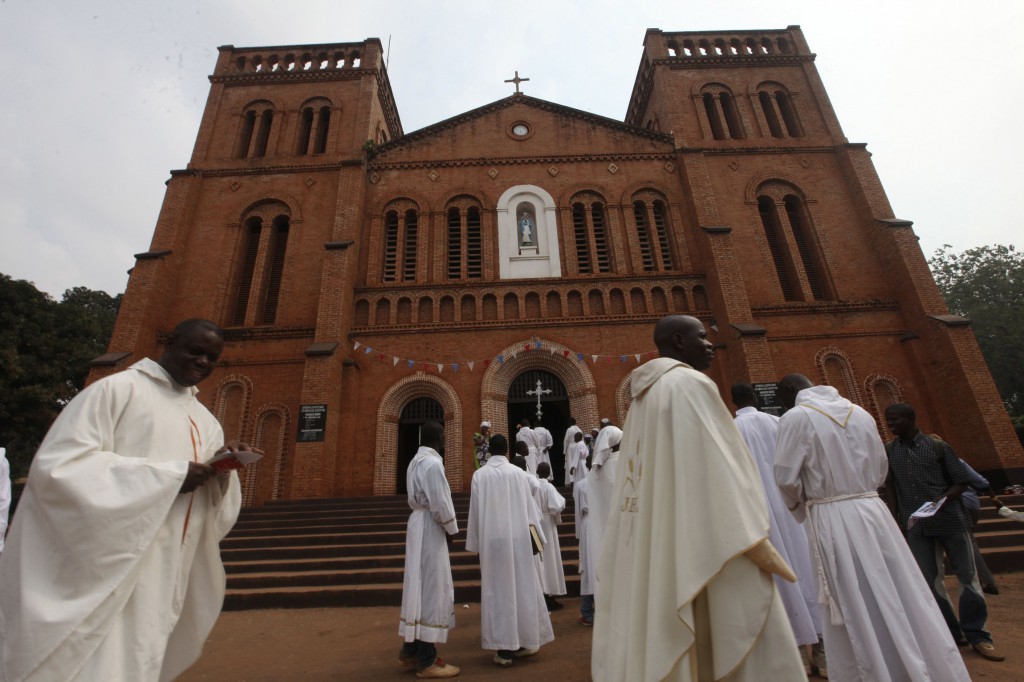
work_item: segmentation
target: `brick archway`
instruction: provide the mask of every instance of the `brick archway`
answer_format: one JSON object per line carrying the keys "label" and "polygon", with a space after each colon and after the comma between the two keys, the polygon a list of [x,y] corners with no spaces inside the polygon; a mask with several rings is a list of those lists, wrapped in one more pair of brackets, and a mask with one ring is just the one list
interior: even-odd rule
{"label": "brick archway", "polygon": [[[597,391],[593,376],[586,364],[578,360],[575,352],[558,343],[536,338],[515,343],[499,352],[505,362],[494,362],[485,371],[481,388],[482,403],[481,408],[482,418],[494,424],[508,424],[508,394],[510,386],[515,377],[527,370],[540,369],[550,372],[562,381],[568,394],[571,414],[579,424],[596,424],[598,420]],[[528,345],[535,350],[523,350]],[[542,347],[537,348],[538,341]]]}
{"label": "brick archway", "polygon": [[398,426],[402,408],[410,401],[419,397],[429,397],[439,402],[444,410],[445,444],[445,471],[451,490],[456,492],[463,490],[462,411],[458,395],[452,386],[438,377],[420,371],[393,384],[384,394],[378,407],[374,483],[374,495],[395,495],[398,440]]}

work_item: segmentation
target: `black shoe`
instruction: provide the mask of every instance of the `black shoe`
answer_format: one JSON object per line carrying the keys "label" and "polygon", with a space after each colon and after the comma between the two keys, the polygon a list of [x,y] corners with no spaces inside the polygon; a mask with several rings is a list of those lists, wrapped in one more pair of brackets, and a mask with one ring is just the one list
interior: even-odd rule
{"label": "black shoe", "polygon": [[998,587],[994,584],[991,584],[982,586],[982,590],[985,594],[994,595],[999,595],[1000,593]]}

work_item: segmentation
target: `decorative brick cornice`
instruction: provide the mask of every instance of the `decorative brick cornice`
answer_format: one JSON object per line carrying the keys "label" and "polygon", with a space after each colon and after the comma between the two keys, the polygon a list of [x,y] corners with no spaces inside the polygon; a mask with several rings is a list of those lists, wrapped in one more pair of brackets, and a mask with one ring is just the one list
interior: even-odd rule
{"label": "decorative brick cornice", "polygon": [[838,301],[793,302],[782,304],[752,307],[752,313],[756,316],[805,315],[824,313],[850,313],[870,311],[886,311],[899,309],[899,304],[893,300],[869,300],[865,301],[842,302]]}
{"label": "decorative brick cornice", "polygon": [[667,150],[663,152],[594,154],[559,156],[486,157],[455,159],[440,159],[385,162],[378,160],[367,166],[368,171],[415,169],[454,167],[501,166],[528,164],[544,164],[599,163],[631,161],[675,161],[675,155]]}
{"label": "decorative brick cornice", "polygon": [[243,328],[228,328],[223,330],[225,341],[254,340],[266,340],[288,338],[313,338],[316,329],[312,327],[245,327]]}
{"label": "decorative brick cornice", "polygon": [[759,325],[746,323],[732,323],[730,326],[737,330],[741,336],[763,336],[767,334],[767,328]]}
{"label": "decorative brick cornice", "polygon": [[308,357],[333,355],[339,344],[339,342],[322,342],[318,343],[313,343],[305,349],[304,354]]}
{"label": "decorative brick cornice", "polygon": [[[362,166],[364,162],[362,158],[351,158],[328,162],[293,164],[262,165],[256,166],[250,165],[227,168],[212,168],[204,169],[192,166],[185,170],[171,171],[171,175],[184,174],[200,177],[223,177],[256,175],[260,176],[289,173],[303,173],[323,171],[334,171],[349,168]],[[251,163],[246,160],[238,160],[238,163]],[[301,157],[292,157],[297,159]]]}
{"label": "decorative brick cornice", "polygon": [[209,81],[230,86],[239,85],[278,85],[284,83],[341,81],[360,79],[364,73],[371,73],[376,69],[351,68],[333,70],[302,70],[287,72],[245,72],[236,74],[218,75],[209,75]]}

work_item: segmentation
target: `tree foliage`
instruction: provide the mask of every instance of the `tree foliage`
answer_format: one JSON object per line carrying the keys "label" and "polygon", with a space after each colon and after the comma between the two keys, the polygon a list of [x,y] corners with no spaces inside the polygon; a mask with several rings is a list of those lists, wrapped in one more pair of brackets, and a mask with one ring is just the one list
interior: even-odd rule
{"label": "tree foliage", "polygon": [[1024,417],[1024,318],[1018,309],[1024,300],[1024,254],[1011,246],[997,245],[972,248],[960,253],[953,253],[950,245],[943,245],[929,261],[933,274],[951,312],[970,318],[979,345],[1011,417]]}
{"label": "tree foliage", "polygon": [[62,408],[84,385],[89,369],[89,361],[106,351],[121,298],[80,286],[66,291],[59,302],[29,282],[0,274],[0,445],[7,448],[13,476],[24,476],[34,453],[50,425]]}

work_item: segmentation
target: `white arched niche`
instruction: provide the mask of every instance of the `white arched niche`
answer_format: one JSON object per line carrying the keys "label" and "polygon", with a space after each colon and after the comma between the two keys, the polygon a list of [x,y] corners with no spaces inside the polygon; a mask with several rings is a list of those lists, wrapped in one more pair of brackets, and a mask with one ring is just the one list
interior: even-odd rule
{"label": "white arched niche", "polygon": [[499,255],[499,271],[501,279],[542,278],[561,276],[555,204],[550,194],[543,189],[533,185],[519,185],[510,188],[502,194],[497,204],[497,220]]}

